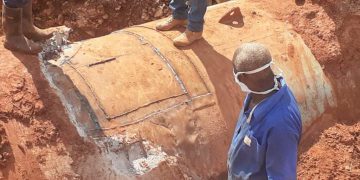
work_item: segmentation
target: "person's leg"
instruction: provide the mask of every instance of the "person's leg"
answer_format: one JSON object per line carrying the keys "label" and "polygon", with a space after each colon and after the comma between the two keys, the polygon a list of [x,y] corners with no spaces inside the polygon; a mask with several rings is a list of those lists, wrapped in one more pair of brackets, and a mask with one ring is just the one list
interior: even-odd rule
{"label": "person's leg", "polygon": [[193,32],[199,32],[203,31],[204,20],[204,16],[206,12],[207,8],[207,0],[190,0],[190,7],[188,21],[189,21],[187,29]]}
{"label": "person's leg", "polygon": [[32,42],[25,37],[23,33],[22,19],[23,9],[21,8],[12,8],[5,4],[5,1],[3,1],[2,12],[2,26],[5,37],[4,46],[6,48],[13,51],[18,51],[30,54],[34,54],[39,53],[42,49],[40,45],[40,44]]}
{"label": "person's leg", "polygon": [[[63,27],[55,27],[44,29],[40,29],[34,25],[32,7],[32,0],[27,0],[28,3],[23,6],[23,15],[22,13],[23,21],[22,23],[23,27],[23,32],[26,37],[32,40],[37,41],[42,41],[52,37],[53,33],[57,31],[61,31]],[[19,1],[25,1],[23,0],[16,0]]]}
{"label": "person's leg", "polygon": [[30,0],[4,0],[4,4],[8,7],[13,8],[21,8],[25,6],[29,1]]}
{"label": "person's leg", "polygon": [[171,0],[169,6],[172,11],[172,15],[174,19],[184,20],[188,18],[188,7],[185,0]]}
{"label": "person's leg", "polygon": [[156,25],[156,29],[160,31],[167,31],[172,29],[178,26],[185,26],[187,23],[188,10],[188,6],[186,5],[185,0],[171,0],[169,6],[172,10],[172,16],[166,20],[161,22]]}
{"label": "person's leg", "polygon": [[186,31],[182,34],[173,40],[175,46],[187,46],[193,43],[193,42],[202,38],[202,35],[204,23],[204,17],[207,7],[207,0],[190,0],[190,9],[188,17],[188,21],[189,21]]}

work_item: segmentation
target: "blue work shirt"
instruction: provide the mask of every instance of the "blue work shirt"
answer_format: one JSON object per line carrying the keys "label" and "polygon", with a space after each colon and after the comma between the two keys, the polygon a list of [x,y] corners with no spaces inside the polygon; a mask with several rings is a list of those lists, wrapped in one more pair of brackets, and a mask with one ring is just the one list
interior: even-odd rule
{"label": "blue work shirt", "polygon": [[269,97],[258,104],[253,113],[249,123],[247,121],[251,111],[248,107],[251,100],[251,96],[247,95],[236,126],[235,131],[228,155],[228,174],[229,180],[236,179],[246,180],[247,179],[255,179],[296,180],[297,152],[302,129],[301,115],[296,101],[294,96],[282,77],[277,80],[282,84],[280,89]]}

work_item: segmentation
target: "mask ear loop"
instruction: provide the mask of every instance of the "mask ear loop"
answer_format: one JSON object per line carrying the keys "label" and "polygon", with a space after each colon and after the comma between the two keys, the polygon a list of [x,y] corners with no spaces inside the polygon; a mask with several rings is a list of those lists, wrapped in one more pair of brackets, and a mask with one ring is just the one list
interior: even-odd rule
{"label": "mask ear loop", "polygon": [[238,72],[236,73],[233,71],[234,78],[235,82],[239,84],[239,80],[238,77],[240,74],[244,74],[242,72]]}

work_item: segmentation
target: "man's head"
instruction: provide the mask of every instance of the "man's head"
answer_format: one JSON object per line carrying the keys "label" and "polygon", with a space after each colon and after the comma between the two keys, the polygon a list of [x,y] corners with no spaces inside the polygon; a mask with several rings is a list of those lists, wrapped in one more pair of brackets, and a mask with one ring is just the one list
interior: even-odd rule
{"label": "man's head", "polygon": [[[272,58],[270,53],[268,49],[264,46],[258,43],[243,43],[235,52],[233,58],[234,73],[243,72],[247,72],[255,70],[265,66],[271,62]],[[247,85],[249,89],[260,92],[265,91],[274,86],[274,74],[270,67],[258,72],[251,74],[242,73],[236,77],[239,81]]]}

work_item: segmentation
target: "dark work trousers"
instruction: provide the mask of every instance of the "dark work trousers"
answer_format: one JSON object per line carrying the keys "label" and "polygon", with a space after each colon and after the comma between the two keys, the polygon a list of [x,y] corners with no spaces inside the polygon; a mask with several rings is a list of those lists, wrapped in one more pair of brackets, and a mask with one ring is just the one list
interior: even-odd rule
{"label": "dark work trousers", "polygon": [[21,8],[25,6],[29,1],[32,1],[30,0],[3,0],[4,4],[8,7],[13,8]]}

